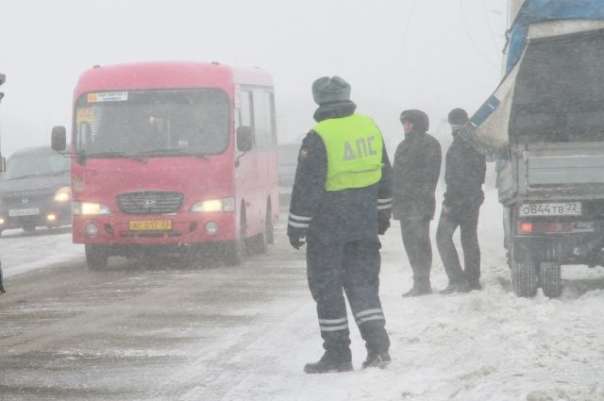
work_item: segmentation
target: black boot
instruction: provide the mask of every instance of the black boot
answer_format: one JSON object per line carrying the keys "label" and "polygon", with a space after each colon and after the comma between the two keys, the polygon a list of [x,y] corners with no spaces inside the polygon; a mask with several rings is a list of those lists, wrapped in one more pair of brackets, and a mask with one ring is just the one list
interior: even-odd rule
{"label": "black boot", "polygon": [[429,283],[415,283],[411,289],[407,292],[402,295],[404,297],[414,297],[431,294],[433,292]]}
{"label": "black boot", "polygon": [[440,294],[447,295],[455,293],[466,293],[470,291],[470,286],[467,281],[463,280],[465,281],[460,281],[450,282],[449,284],[444,290],[440,291]]}
{"label": "black boot", "polygon": [[338,353],[331,351],[326,351],[318,362],[305,364],[304,372],[308,374],[334,373],[339,372],[347,372],[353,370],[350,354],[350,351],[342,353]]}
{"label": "black boot", "polygon": [[469,282],[468,287],[468,291],[478,290],[478,291],[482,290],[482,286],[478,280],[473,280]]}
{"label": "black boot", "polygon": [[362,364],[363,369],[371,367],[377,367],[382,369],[386,368],[389,363],[391,362],[391,358],[388,351],[381,352],[369,351],[366,359]]}

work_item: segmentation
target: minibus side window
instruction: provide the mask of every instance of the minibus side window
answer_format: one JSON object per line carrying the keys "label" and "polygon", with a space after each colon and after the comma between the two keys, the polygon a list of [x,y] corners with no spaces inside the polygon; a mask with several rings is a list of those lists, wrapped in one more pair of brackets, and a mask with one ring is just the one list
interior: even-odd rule
{"label": "minibus side window", "polygon": [[254,118],[255,124],[256,142],[261,149],[266,149],[274,147],[275,143],[274,139],[275,135],[275,129],[272,100],[272,93],[266,90],[258,89],[253,91],[254,109]]}
{"label": "minibus side window", "polygon": [[237,115],[237,128],[244,126],[252,128],[253,138],[254,136],[254,142],[257,143],[254,125],[252,95],[250,91],[243,90],[239,92],[239,107]]}

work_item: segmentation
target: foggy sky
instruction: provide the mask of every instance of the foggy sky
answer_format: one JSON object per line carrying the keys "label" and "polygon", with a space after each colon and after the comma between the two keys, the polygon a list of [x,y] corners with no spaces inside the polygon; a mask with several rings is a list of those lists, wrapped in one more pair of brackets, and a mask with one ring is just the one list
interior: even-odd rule
{"label": "foggy sky", "polygon": [[280,140],[284,142],[297,140],[313,125],[312,114],[315,108],[309,89],[313,79],[323,75],[340,75],[351,83],[353,100],[359,105],[358,111],[374,117],[391,143],[400,140],[399,112],[405,108],[422,108],[429,112],[434,131],[443,130],[442,120],[450,108],[461,106],[472,112],[493,91],[501,76],[501,51],[504,45],[507,0],[320,0],[279,1],[271,0],[121,0],[1,0],[0,5],[0,72],[7,74],[7,83],[1,88],[7,94],[0,108],[0,125],[3,154],[9,154],[24,146],[48,144],[52,125],[69,125],[73,89],[80,73],[91,66],[126,62],[171,60],[216,61],[241,66],[260,66],[275,76]]}

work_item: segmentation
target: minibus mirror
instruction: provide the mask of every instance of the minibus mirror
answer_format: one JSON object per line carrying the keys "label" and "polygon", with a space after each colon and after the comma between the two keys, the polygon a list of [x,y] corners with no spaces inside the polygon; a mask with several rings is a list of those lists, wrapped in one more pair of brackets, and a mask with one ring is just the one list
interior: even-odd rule
{"label": "minibus mirror", "polygon": [[244,152],[248,152],[252,150],[253,144],[253,138],[252,131],[251,127],[247,126],[240,126],[237,130],[237,147],[239,151]]}
{"label": "minibus mirror", "polygon": [[2,174],[6,172],[7,168],[7,162],[5,157],[1,156],[0,157],[0,174]]}
{"label": "minibus mirror", "polygon": [[67,147],[66,130],[65,126],[56,126],[52,128],[51,139],[51,146],[53,150],[57,152],[61,152],[65,151]]}

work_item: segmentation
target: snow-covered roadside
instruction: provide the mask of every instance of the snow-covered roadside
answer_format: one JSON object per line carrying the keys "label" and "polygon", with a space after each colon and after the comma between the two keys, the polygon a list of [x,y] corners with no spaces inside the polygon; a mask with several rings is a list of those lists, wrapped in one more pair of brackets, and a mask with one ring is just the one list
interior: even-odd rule
{"label": "snow-covered roadside", "polygon": [[[396,224],[383,243],[382,296],[392,342],[391,353],[394,361],[388,369],[357,370],[351,373],[310,376],[302,373],[302,364],[319,358],[321,351],[314,309],[310,298],[292,302],[290,317],[270,327],[262,341],[242,351],[238,359],[253,363],[244,378],[221,400],[330,401],[391,400],[434,401],[604,401],[604,339],[601,334],[604,326],[604,269],[570,268],[572,281],[566,281],[566,288],[560,300],[550,300],[539,294],[535,299],[520,299],[511,294],[509,273],[502,247],[501,211],[494,192],[488,194],[483,210],[480,233],[483,255],[483,291],[451,296],[434,295],[413,299],[402,299],[400,294],[410,286],[411,276]],[[433,285],[435,289],[442,289],[447,282],[438,253],[434,251]],[[354,364],[358,368],[366,354],[357,331],[353,328]],[[212,399],[207,387],[192,390],[184,399]]]}
{"label": "snow-covered roadside", "polygon": [[2,267],[5,277],[8,278],[40,269],[53,267],[59,264],[83,257],[83,246],[72,244],[70,232],[61,234],[40,232],[39,234],[30,236],[22,234],[19,230],[9,232],[5,232],[0,240],[0,258],[2,262]]}

